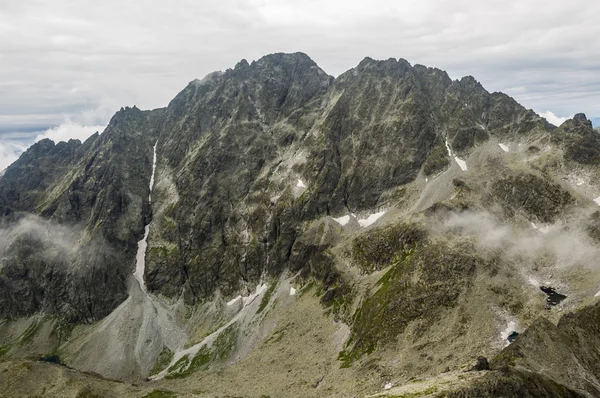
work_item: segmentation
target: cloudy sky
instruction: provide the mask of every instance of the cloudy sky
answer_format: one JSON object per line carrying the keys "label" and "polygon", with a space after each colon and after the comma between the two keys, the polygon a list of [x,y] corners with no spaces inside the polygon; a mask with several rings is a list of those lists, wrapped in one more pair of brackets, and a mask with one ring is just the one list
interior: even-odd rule
{"label": "cloudy sky", "polygon": [[175,2],[147,0],[118,1],[108,0],[0,0],[0,130],[0,170],[15,159],[18,153],[37,139],[48,136],[56,140],[86,137],[106,124],[114,112],[122,106],[134,104],[143,109],[165,106],[189,81],[213,71],[233,67],[242,57],[250,61],[268,53],[301,51],[307,53],[328,73],[335,76],[354,66],[366,56],[378,59],[399,58],[447,70],[452,78],[473,74],[489,91],[504,91],[556,124],[577,112],[584,112],[590,117],[600,117],[600,2],[577,0],[453,0],[407,0],[401,1],[365,0],[182,0]]}

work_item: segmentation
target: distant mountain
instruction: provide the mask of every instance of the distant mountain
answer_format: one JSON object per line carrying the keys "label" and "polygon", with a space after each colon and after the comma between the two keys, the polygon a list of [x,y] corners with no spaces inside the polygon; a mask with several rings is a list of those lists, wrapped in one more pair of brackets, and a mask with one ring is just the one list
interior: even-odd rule
{"label": "distant mountain", "polygon": [[594,127],[596,128],[600,127],[600,117],[592,117],[594,118],[590,118]]}
{"label": "distant mountain", "polygon": [[[119,386],[70,374],[64,388],[76,389],[85,382],[90,393],[139,396],[151,390],[173,390],[185,396],[200,390],[214,396],[365,396],[379,392],[399,396],[546,396],[575,397],[600,394],[595,294],[600,288],[600,273],[595,266],[600,250],[600,212],[594,200],[600,196],[600,138],[585,115],[579,113],[558,128],[503,93],[488,93],[473,76],[452,81],[444,71],[393,59],[379,61],[368,58],[336,79],[328,75],[305,54],[273,54],[191,82],[164,108],[148,111],[125,107],[115,114],[105,131],[83,142],[40,141],[24,152],[0,180],[0,357],[11,359],[46,357],[82,371],[135,383]],[[5,368],[26,382],[11,385],[13,395],[43,395],[39,381],[25,373],[26,363]],[[39,375],[56,371],[36,365]],[[148,376],[155,381],[138,386]]]}

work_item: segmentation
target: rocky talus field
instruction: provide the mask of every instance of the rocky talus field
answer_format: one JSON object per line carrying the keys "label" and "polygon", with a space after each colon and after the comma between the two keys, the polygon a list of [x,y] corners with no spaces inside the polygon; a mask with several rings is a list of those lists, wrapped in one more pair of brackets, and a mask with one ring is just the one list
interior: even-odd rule
{"label": "rocky talus field", "polygon": [[334,79],[303,53],[270,55],[191,82],[164,108],[144,111],[134,106],[118,110],[105,130],[84,141],[55,142],[45,139],[34,144],[0,176],[0,397],[404,397],[600,397],[600,135],[583,113],[557,127],[501,92],[490,93],[471,75],[455,81],[441,70],[394,59],[382,61],[365,58],[359,65]]}

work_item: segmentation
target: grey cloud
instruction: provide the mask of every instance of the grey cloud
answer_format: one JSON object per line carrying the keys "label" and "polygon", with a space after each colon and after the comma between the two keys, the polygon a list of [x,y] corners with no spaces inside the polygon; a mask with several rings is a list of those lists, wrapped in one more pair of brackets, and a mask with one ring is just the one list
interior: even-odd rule
{"label": "grey cloud", "polygon": [[17,2],[0,0],[0,35],[11,38],[0,43],[3,67],[0,71],[0,132],[35,125],[60,125],[66,117],[83,124],[105,124],[113,113],[122,106],[135,104],[142,108],[162,107],[192,79],[233,66],[241,58],[252,60],[268,53],[302,51],[308,54],[329,74],[337,75],[354,66],[365,56],[376,58],[402,57],[412,62],[443,68],[455,79],[468,74],[475,76],[489,90],[506,92],[528,107],[541,111],[551,110],[561,117],[582,111],[591,116],[600,115],[600,103],[597,99],[600,91],[600,55],[595,49],[600,48],[600,4],[581,0],[563,1],[454,1],[430,0],[397,2],[378,0],[368,2],[352,0],[342,1],[225,0],[181,1],[176,4],[147,0],[122,3],[113,0],[69,2],[65,0]]}
{"label": "grey cloud", "polygon": [[562,267],[569,267],[579,265],[590,266],[596,264],[596,260],[600,254],[600,249],[592,243],[583,231],[573,225],[566,225],[559,222],[550,226],[537,225],[538,228],[548,227],[546,234],[536,230],[532,226],[526,225],[524,229],[499,222],[494,216],[485,212],[465,212],[463,213],[452,213],[444,224],[447,233],[453,233],[474,238],[482,248],[500,250],[510,259],[515,261],[522,258],[534,260],[546,254],[550,255],[555,264]]}

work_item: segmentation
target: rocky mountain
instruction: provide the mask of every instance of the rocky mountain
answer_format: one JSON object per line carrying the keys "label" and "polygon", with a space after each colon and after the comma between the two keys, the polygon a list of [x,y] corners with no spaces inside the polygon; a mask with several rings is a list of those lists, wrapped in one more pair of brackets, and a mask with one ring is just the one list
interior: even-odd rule
{"label": "rocky mountain", "polygon": [[[336,79],[328,75],[303,53],[270,55],[191,82],[164,108],[145,112],[133,107],[117,111],[105,131],[82,142],[41,141],[29,148],[0,178],[0,355],[5,361],[0,383],[15,394],[130,396],[188,396],[426,396],[587,397],[600,395],[596,292],[600,289],[600,273],[595,262],[600,250],[600,137],[582,113],[557,128],[503,93],[489,93],[472,76],[453,81],[444,71],[393,59],[378,61],[368,58]],[[135,384],[117,385],[76,371],[82,371]],[[34,371],[63,381],[52,385],[33,376]],[[39,358],[66,366],[26,362]]]}

